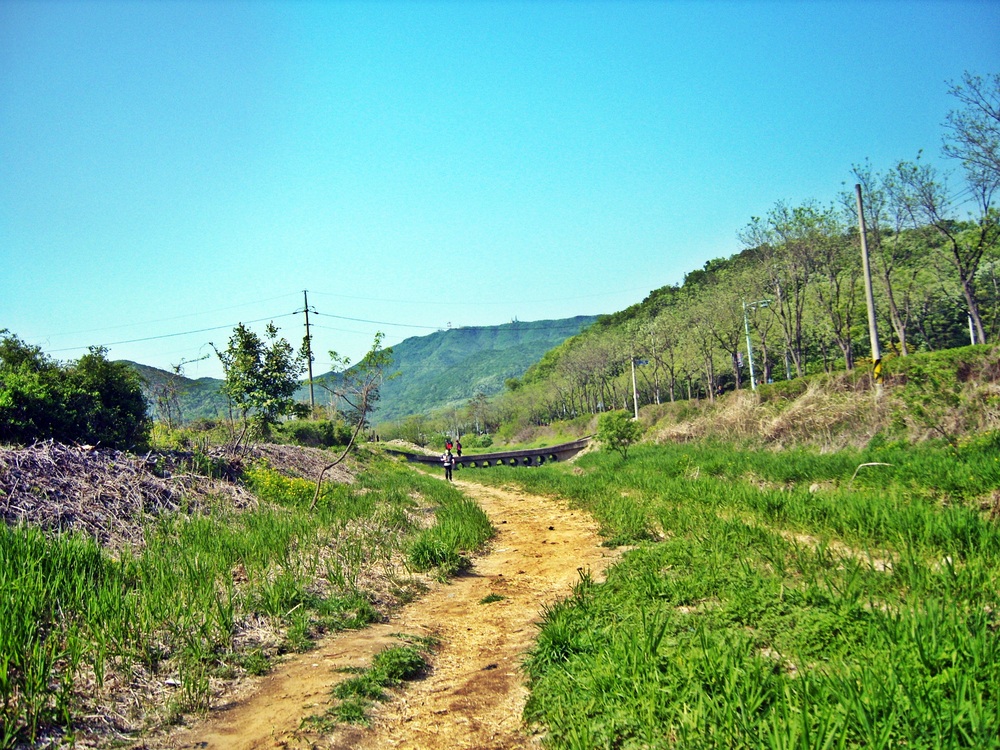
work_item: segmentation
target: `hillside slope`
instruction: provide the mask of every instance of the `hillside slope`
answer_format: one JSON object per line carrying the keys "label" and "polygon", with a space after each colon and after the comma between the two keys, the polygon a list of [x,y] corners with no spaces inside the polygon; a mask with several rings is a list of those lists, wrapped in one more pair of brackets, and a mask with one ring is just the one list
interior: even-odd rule
{"label": "hillside slope", "polygon": [[[597,316],[578,316],[569,319],[511,323],[497,326],[456,328],[407,339],[393,346],[393,365],[391,372],[400,374],[384,384],[375,420],[385,422],[444,407],[463,405],[480,392],[488,396],[502,391],[506,380],[519,377],[548,351],[593,323]],[[323,379],[333,377],[328,373]]]}

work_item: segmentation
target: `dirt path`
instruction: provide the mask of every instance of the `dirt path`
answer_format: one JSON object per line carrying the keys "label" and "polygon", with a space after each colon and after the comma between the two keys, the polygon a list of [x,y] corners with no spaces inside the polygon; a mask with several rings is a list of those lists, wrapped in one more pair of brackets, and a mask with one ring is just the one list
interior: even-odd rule
{"label": "dirt path", "polygon": [[[583,568],[599,578],[615,554],[600,547],[596,524],[589,516],[550,499],[458,481],[456,485],[479,502],[498,531],[488,554],[476,559],[471,571],[446,585],[438,585],[419,600],[406,606],[390,623],[330,637],[316,649],[283,664],[248,698],[213,711],[205,722],[172,737],[169,747],[238,750],[283,747],[448,750],[483,748],[502,750],[537,746],[539,739],[527,736],[521,727],[521,714],[527,694],[519,663],[537,634],[536,626],[542,607],[567,596]],[[336,670],[349,666],[368,666],[374,654],[391,644],[396,645],[395,632],[439,638],[430,674],[394,693],[391,701],[375,708],[370,729],[340,725],[329,737],[300,731],[300,722],[305,716],[322,714],[327,707],[330,687],[345,676]],[[481,600],[493,593],[504,599],[484,605]]]}

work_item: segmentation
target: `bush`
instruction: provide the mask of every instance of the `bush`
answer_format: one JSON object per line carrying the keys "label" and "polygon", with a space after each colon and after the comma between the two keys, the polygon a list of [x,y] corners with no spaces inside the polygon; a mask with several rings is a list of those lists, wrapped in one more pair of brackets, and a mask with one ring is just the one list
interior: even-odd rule
{"label": "bush", "polygon": [[338,420],[293,420],[281,424],[272,430],[272,436],[280,441],[308,447],[325,448],[337,446],[346,446],[350,441],[352,430],[350,426]]}
{"label": "bush", "polygon": [[468,440],[469,447],[484,449],[491,447],[493,444],[493,438],[488,434],[483,434]]}
{"label": "bush", "polygon": [[39,347],[29,346],[13,335],[5,335],[0,342],[0,441],[26,444],[39,440],[52,439],[66,443],[87,443],[120,449],[142,448],[148,444],[152,422],[148,413],[150,407],[142,392],[139,375],[125,362],[111,362],[106,359],[106,349],[95,347],[77,361],[63,365],[46,356]]}
{"label": "bush", "polygon": [[597,437],[599,442],[622,455],[623,460],[627,459],[628,448],[639,440],[642,434],[642,425],[637,421],[633,420],[629,414],[623,411],[615,411],[602,414],[599,419]]}

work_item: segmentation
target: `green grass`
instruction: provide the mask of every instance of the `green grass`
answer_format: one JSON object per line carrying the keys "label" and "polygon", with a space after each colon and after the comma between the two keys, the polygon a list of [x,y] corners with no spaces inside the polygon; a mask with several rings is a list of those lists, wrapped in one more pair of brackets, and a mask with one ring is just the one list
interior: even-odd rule
{"label": "green grass", "polygon": [[[287,478],[261,466],[247,471],[246,482],[262,501],[257,509],[237,512],[220,504],[208,514],[164,516],[148,526],[144,549],[123,552],[116,560],[89,538],[45,535],[32,528],[0,528],[0,749],[36,742],[42,732],[74,734],[113,685],[138,680],[170,681],[177,686],[169,711],[174,715],[208,708],[211,678],[246,672],[262,674],[280,651],[309,649],[316,636],[332,630],[361,627],[379,617],[370,594],[358,583],[375,572],[407,590],[406,560],[420,544],[430,544],[444,563],[479,547],[491,531],[481,511],[442,483],[385,460],[368,465],[354,485],[326,486],[314,510],[312,482]],[[264,621],[283,636],[278,647],[238,638],[249,625]],[[410,518],[418,500],[437,509],[438,523],[423,531]],[[83,691],[80,686],[91,676],[96,687]]]}
{"label": "green grass", "polygon": [[354,670],[355,675],[335,685],[331,693],[334,702],[323,714],[307,717],[302,724],[325,734],[331,733],[339,723],[368,725],[367,711],[375,701],[384,701],[388,699],[385,689],[419,678],[428,668],[427,656],[437,643],[432,639],[399,635],[405,644],[387,648],[375,655],[370,668]]}
{"label": "green grass", "polygon": [[[546,744],[554,748],[681,748],[1000,747],[1000,529],[980,508],[1000,487],[997,435],[986,435],[958,446],[874,444],[867,451],[834,453],[739,451],[720,445],[638,446],[627,461],[602,452],[581,457],[572,471],[558,465],[529,470],[496,468],[466,475],[483,482],[516,483],[536,492],[561,495],[596,515],[608,543],[636,545],[599,585],[584,575],[571,598],[545,611],[537,643],[525,664],[532,687],[525,718],[547,729]],[[860,463],[889,463],[859,470]]]}

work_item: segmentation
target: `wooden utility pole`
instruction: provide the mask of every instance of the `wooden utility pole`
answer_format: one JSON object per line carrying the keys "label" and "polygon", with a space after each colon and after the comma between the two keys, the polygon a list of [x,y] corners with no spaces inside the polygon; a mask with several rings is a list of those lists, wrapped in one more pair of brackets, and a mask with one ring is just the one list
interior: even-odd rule
{"label": "wooden utility pole", "polygon": [[312,362],[313,360],[311,348],[311,338],[309,324],[309,307],[308,303],[307,290],[304,290],[304,302],[305,324],[306,333],[305,340],[307,360],[309,384],[310,406],[310,419],[314,418],[315,407]]}
{"label": "wooden utility pole", "polygon": [[873,373],[876,385],[880,387],[882,379],[881,356],[878,336],[871,277],[861,186],[857,183],[855,187],[861,244],[863,269],[864,275],[870,340],[873,364]]}

